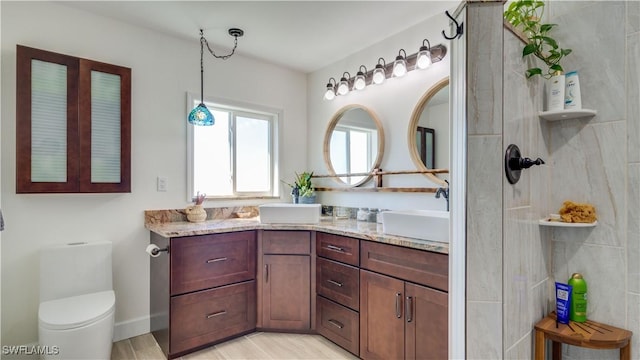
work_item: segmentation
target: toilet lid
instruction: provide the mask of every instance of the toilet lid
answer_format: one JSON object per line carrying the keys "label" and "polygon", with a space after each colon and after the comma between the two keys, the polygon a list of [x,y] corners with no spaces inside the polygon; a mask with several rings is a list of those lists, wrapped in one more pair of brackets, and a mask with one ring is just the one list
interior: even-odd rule
{"label": "toilet lid", "polygon": [[115,304],[115,293],[111,290],[48,301],[40,303],[39,312],[39,321],[40,325],[49,329],[71,329],[83,326],[89,324],[109,315],[113,312]]}

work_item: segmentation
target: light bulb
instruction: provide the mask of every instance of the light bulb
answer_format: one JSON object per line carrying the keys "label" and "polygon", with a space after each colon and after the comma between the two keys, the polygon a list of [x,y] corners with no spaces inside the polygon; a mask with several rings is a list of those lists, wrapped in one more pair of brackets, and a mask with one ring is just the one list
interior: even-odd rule
{"label": "light bulb", "polygon": [[335,86],[336,82],[334,78],[332,77],[331,77],[326,85],[326,90],[324,94],[324,99],[327,100],[332,100],[336,97]]}
{"label": "light bulb", "polygon": [[373,83],[376,84],[381,84],[385,81],[386,77],[385,74],[384,69],[381,64],[380,66],[379,63],[374,70],[372,78]]}
{"label": "light bulb", "polygon": [[[393,65],[393,76],[396,77],[400,77],[404,76],[407,72],[407,67],[405,59],[407,53],[403,50],[405,49],[400,49],[399,54],[396,58]],[[400,55],[404,52],[405,56]]]}
{"label": "light bulb", "polygon": [[366,83],[365,79],[364,74],[363,74],[359,72],[358,75],[356,75],[354,82],[354,86],[353,86],[355,90],[361,90],[365,88],[366,87]]}
{"label": "light bulb", "polygon": [[337,93],[340,95],[346,95],[349,91],[349,87],[347,79],[344,77],[342,77],[338,86],[338,88]]}
{"label": "light bulb", "polygon": [[329,100],[333,100],[335,98],[335,94],[333,90],[327,90],[324,95],[324,99]]}
{"label": "light bulb", "polygon": [[328,87],[324,95],[324,99],[327,100],[333,100],[335,97],[335,93],[333,89]]}
{"label": "light bulb", "polygon": [[407,71],[406,64],[403,58],[394,62],[393,71],[393,76],[396,77],[401,77],[405,75]]}
{"label": "light bulb", "polygon": [[417,56],[416,65],[417,68],[421,69],[425,69],[429,67],[432,64],[431,55],[430,51],[425,48],[424,50],[421,48]]}

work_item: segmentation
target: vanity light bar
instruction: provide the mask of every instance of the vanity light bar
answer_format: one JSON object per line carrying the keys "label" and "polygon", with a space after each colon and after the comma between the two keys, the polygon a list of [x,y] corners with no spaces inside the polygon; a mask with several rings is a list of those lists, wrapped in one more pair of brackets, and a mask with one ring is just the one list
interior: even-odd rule
{"label": "vanity light bar", "polygon": [[[419,57],[430,53],[430,59],[432,64],[440,61],[446,56],[447,49],[444,45],[440,44],[433,47],[426,46],[424,42],[429,43],[426,38],[419,50],[419,51],[408,56],[401,56],[406,52],[401,48],[395,61],[388,63],[382,58],[379,58],[377,63],[371,70],[367,71],[365,66],[361,65],[355,77],[351,77],[350,73],[345,71],[340,78],[341,82],[336,82],[335,78],[330,78],[326,86],[326,91],[324,94],[324,100],[332,100],[338,95],[345,95],[352,91],[362,90],[368,85],[381,84],[388,78],[394,77],[393,73],[394,65],[397,65],[397,61],[402,58],[406,65],[406,72],[412,71],[418,69],[425,69],[430,65],[429,61]],[[374,75],[381,75],[380,69],[384,71],[384,78],[378,77],[374,83]],[[362,77],[364,77],[364,87],[362,84]],[[361,68],[365,69],[364,73]],[[356,81],[359,83],[355,86]]]}

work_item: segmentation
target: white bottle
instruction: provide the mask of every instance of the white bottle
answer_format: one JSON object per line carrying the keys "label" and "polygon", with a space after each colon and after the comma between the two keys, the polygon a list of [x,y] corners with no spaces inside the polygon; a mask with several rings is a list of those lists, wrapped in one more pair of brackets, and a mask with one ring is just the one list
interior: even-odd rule
{"label": "white bottle", "polygon": [[565,76],[558,71],[554,76],[549,79],[547,83],[547,111],[557,111],[565,109]]}
{"label": "white bottle", "polygon": [[566,83],[564,106],[565,109],[572,109],[574,110],[581,109],[581,95],[579,82],[578,71],[573,71],[566,74],[566,78],[565,85]]}

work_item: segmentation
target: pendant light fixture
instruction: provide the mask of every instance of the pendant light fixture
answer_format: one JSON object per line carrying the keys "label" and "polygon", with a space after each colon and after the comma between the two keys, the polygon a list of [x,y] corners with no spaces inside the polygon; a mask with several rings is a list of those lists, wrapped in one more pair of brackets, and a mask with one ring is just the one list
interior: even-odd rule
{"label": "pendant light fixture", "polygon": [[234,46],[230,54],[221,56],[215,54],[204,37],[202,28],[200,31],[200,49],[201,47],[200,56],[201,78],[201,103],[191,111],[188,116],[188,122],[194,125],[203,126],[209,126],[214,125],[215,119],[204,103],[204,94],[203,90],[204,76],[203,56],[204,50],[205,43],[209,51],[215,58],[219,58],[225,60],[231,57],[234,53],[237,46],[237,38],[243,36],[244,32],[243,30],[236,28],[232,28],[228,30],[229,35],[234,36]]}
{"label": "pendant light fixture", "polygon": [[214,125],[215,119],[211,113],[207,108],[203,101],[203,60],[204,38],[203,34],[203,30],[201,28],[200,33],[201,36],[200,41],[200,46],[201,50],[200,52],[201,82],[201,101],[199,105],[192,110],[189,114],[188,119],[189,123],[194,125],[205,126],[209,126]]}
{"label": "pendant light fixture", "polygon": [[[404,49],[399,49],[399,53],[394,62],[393,69],[393,76],[396,77],[400,77],[404,76],[407,72],[406,53]],[[402,53],[404,53],[404,56],[402,56]]]}

